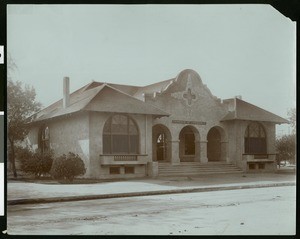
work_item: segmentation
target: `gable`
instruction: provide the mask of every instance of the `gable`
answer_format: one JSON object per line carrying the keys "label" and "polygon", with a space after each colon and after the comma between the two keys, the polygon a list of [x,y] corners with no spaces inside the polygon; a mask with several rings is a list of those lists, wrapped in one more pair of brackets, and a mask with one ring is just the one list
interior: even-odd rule
{"label": "gable", "polygon": [[178,119],[193,120],[198,120],[200,119],[208,121],[210,118],[220,120],[224,115],[226,113],[224,108],[221,103],[221,100],[214,96],[212,94],[208,88],[203,84],[201,79],[198,73],[190,69],[188,69],[179,73],[175,79],[167,81],[164,88],[161,92],[155,92],[151,94],[145,94],[145,101],[150,103],[164,110],[171,114],[174,118]]}
{"label": "gable", "polygon": [[261,121],[277,123],[279,124],[284,123],[289,123],[289,121],[281,117],[263,109],[256,106],[240,99],[236,98],[235,99],[231,99],[231,101],[235,100],[235,108],[226,115],[222,120],[222,121],[235,120],[244,120]]}

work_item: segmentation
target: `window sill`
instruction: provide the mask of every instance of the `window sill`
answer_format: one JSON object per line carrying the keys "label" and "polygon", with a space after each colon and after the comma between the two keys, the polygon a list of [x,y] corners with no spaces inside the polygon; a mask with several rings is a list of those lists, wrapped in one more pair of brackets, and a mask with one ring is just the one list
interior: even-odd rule
{"label": "window sill", "polygon": [[110,155],[105,154],[104,155],[100,155],[100,164],[103,165],[143,165],[148,163],[149,162],[148,155],[146,154],[108,154]]}

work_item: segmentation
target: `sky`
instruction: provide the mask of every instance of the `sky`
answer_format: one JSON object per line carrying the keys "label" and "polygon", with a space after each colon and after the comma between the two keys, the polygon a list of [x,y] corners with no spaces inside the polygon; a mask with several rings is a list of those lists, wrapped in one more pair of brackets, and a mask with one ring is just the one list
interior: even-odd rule
{"label": "sky", "polygon": [[[69,76],[71,92],[93,81],[97,81],[142,86],[176,77],[180,71],[188,68],[195,70],[214,95],[222,99],[231,98],[240,94],[244,100],[283,117],[287,117],[287,110],[296,106],[296,24],[269,5],[261,4],[255,5],[99,5],[7,5],[7,50],[17,67],[11,74],[12,78],[34,87],[37,93],[36,97],[45,107],[62,98],[63,76]],[[289,133],[290,129],[286,124],[277,128],[277,134]]]}

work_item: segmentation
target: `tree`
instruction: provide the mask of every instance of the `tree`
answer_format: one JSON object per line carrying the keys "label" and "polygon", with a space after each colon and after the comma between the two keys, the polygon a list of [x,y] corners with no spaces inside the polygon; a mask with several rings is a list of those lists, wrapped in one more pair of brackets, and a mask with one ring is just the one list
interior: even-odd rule
{"label": "tree", "polygon": [[276,140],[277,159],[277,163],[280,164],[280,162],[284,161],[284,162],[288,161],[291,163],[295,163],[296,155],[296,139],[295,135],[291,134],[293,135],[285,135],[280,138]]}
{"label": "tree", "polygon": [[293,108],[289,109],[287,114],[292,128],[292,134],[295,134],[296,132],[296,108]]}
{"label": "tree", "polygon": [[27,85],[23,88],[21,81],[13,82],[9,76],[7,84],[7,118],[8,138],[10,149],[9,158],[12,168],[13,173],[15,178],[17,177],[15,162],[15,142],[24,140],[24,139],[28,133],[28,123],[32,120],[28,117],[35,113],[41,108],[41,104],[35,100],[36,94],[34,88]]}
{"label": "tree", "polygon": [[296,108],[292,108],[288,110],[287,114],[292,128],[292,132],[288,135],[284,135],[276,140],[277,159],[277,163],[280,164],[280,162],[284,161],[285,162],[289,161],[291,163],[295,163],[296,157]]}

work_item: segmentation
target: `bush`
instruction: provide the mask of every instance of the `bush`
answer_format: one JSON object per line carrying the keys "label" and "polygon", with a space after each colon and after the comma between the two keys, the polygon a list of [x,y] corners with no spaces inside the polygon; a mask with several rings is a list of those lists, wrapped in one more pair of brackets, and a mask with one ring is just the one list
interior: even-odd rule
{"label": "bush", "polygon": [[276,140],[277,160],[277,162],[279,165],[281,161],[285,162],[287,161],[292,164],[295,164],[296,154],[296,135],[285,135],[280,138]]}
{"label": "bush", "polygon": [[26,149],[18,150],[17,154],[17,158],[20,160],[21,166],[21,170],[27,173],[29,173],[34,174],[38,179],[41,175],[49,173],[50,170],[52,166],[53,160],[53,153],[51,152],[46,152],[42,153],[38,151],[34,153],[29,150],[25,148]]}
{"label": "bush", "polygon": [[[15,146],[15,154],[16,164],[19,164],[20,166],[19,170],[20,169],[25,172],[29,172],[30,170],[29,171],[28,161],[32,159],[33,155],[33,153],[30,149],[21,147],[19,146]],[[12,153],[10,149],[9,148],[9,156],[10,158]]]}
{"label": "bush", "polygon": [[35,159],[36,157],[38,162],[37,165],[37,173],[38,177],[42,175],[40,174],[46,174],[50,173],[51,168],[53,163],[53,154],[50,150],[50,152],[44,152],[43,154],[39,152],[35,153],[34,155]]}
{"label": "bush", "polygon": [[84,175],[86,171],[84,163],[82,159],[76,154],[69,152],[68,155],[63,154],[63,155],[55,159],[52,165],[51,171],[50,172],[53,178],[58,180],[62,180],[72,182],[75,176]]}

